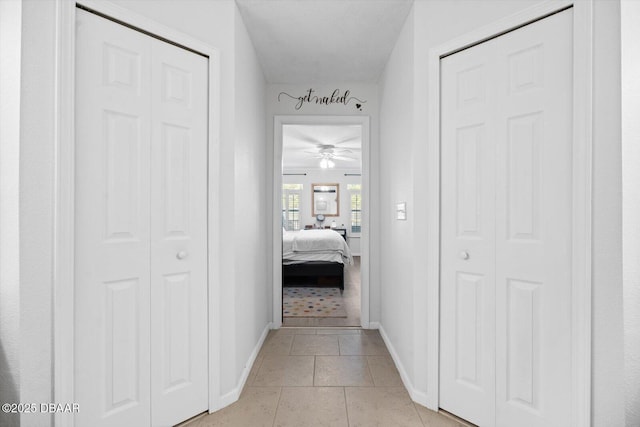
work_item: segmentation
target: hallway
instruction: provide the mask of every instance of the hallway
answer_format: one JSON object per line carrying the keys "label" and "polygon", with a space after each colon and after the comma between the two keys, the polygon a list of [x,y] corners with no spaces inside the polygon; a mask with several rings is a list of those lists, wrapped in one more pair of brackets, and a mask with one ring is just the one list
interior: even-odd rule
{"label": "hallway", "polygon": [[290,426],[295,427],[336,426],[351,426],[464,427],[460,423],[415,404],[404,387],[390,355],[378,331],[355,328],[320,329],[316,328],[283,328],[270,332],[256,360],[240,398],[237,402],[213,414],[201,416],[183,425],[188,427],[241,426]]}
{"label": "hallway", "polygon": [[[0,425],[139,427],[242,425],[461,426],[460,421],[425,409],[413,400],[487,426],[541,425],[640,426],[640,247],[640,48],[640,0],[179,0],[0,0],[0,359],[0,402],[79,404],[81,412],[0,413]],[[314,184],[345,197],[359,180],[361,196],[336,203],[336,225],[362,238],[351,250],[362,256],[361,289],[343,293],[361,312],[347,312],[347,325],[332,318],[283,325],[281,267],[283,126],[316,126],[320,117],[328,124],[359,125],[369,143],[360,143],[360,168],[287,171],[302,183],[300,225],[330,224],[335,217],[325,215],[329,200],[315,199]],[[330,154],[354,157],[344,139],[309,140],[304,150],[320,169]],[[485,390],[486,400],[470,398],[442,385],[462,383]],[[561,39],[535,27],[564,13]],[[481,421],[447,403],[471,404],[495,420]],[[564,179],[559,181],[545,170],[553,166]],[[168,393],[184,391],[184,400],[168,398]],[[519,412],[542,421],[518,421]],[[564,109],[552,100],[562,94]],[[561,133],[549,125],[561,121]]]}

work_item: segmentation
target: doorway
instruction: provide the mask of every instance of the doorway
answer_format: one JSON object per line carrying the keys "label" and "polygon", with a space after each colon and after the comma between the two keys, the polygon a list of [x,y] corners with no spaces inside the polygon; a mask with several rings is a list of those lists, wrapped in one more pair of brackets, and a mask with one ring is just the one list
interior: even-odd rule
{"label": "doorway", "polygon": [[571,420],[567,405],[571,400],[572,374],[572,250],[573,212],[572,208],[573,122],[573,45],[572,32],[573,10],[569,9],[441,59],[441,183],[440,328],[439,407],[475,424],[486,426],[570,424]]}
{"label": "doorway", "polygon": [[[369,326],[369,241],[368,237],[369,177],[369,117],[331,116],[276,116],[274,123],[274,275],[274,288],[273,320],[274,326]],[[342,263],[324,259],[333,265],[317,267],[304,262],[294,261],[292,267],[283,266],[283,250],[287,252],[289,239],[330,233],[336,245],[342,240],[349,251]],[[323,292],[336,293],[328,296],[341,298],[345,314],[316,317],[310,312],[296,317],[282,311],[285,299],[308,291],[316,287],[319,293],[310,296],[323,299]]]}
{"label": "doorway", "polygon": [[362,130],[360,125],[283,125],[282,194],[283,248],[283,305],[282,310],[283,326],[360,326],[360,305],[361,283],[360,265],[362,228]]}

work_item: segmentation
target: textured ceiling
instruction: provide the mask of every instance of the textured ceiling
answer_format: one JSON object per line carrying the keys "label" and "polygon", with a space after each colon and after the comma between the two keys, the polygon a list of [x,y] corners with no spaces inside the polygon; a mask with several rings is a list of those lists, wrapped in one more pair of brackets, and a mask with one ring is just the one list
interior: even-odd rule
{"label": "textured ceiling", "polygon": [[256,50],[268,83],[313,84],[350,83],[374,83],[378,81],[411,7],[413,0],[235,0]]}
{"label": "textured ceiling", "polygon": [[362,129],[360,125],[284,125],[283,130],[283,169],[319,169],[320,158],[316,157],[323,145],[334,145],[333,151],[339,156],[351,158],[351,160],[334,159],[336,169],[361,170],[361,161]]}

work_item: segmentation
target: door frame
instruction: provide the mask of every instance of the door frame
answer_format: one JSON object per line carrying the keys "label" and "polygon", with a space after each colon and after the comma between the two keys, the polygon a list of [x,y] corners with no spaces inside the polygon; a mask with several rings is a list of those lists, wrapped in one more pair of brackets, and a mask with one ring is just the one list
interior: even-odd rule
{"label": "door frame", "polygon": [[593,48],[593,0],[556,0],[544,2],[430,49],[428,54],[429,80],[428,119],[435,125],[430,127],[427,145],[428,152],[427,165],[428,176],[427,189],[429,211],[427,218],[428,239],[427,255],[428,274],[426,278],[428,323],[426,330],[428,349],[426,356],[428,381],[426,401],[427,407],[437,411],[439,407],[440,263],[440,196],[441,192],[440,175],[440,61],[444,57],[493,38],[563,10],[573,8],[573,113],[572,238],[572,326],[571,349],[572,353],[571,408],[572,426],[589,426],[591,422],[591,325],[592,281],[591,264],[592,242],[592,114]]}
{"label": "door frame", "polygon": [[281,220],[282,174],[282,130],[284,125],[359,125],[362,129],[362,162],[361,166],[362,200],[361,266],[361,326],[367,330],[370,326],[370,284],[369,275],[370,255],[369,244],[370,227],[370,118],[366,116],[333,116],[277,115],[274,117],[273,164],[273,286],[273,314],[272,327],[276,329],[282,327],[282,224]]}
{"label": "door frame", "polygon": [[[200,40],[107,1],[85,0],[56,0],[56,66],[55,85],[56,103],[54,219],[53,338],[53,398],[55,402],[74,402],[74,292],[74,239],[75,133],[74,129],[75,111],[75,69],[76,11],[78,6],[147,34],[207,57],[208,61],[208,147],[207,218],[208,336],[208,365],[209,379],[208,405],[211,412],[220,408],[220,312],[218,308],[220,288],[220,244],[215,237],[220,235],[221,204],[216,197],[220,194],[219,172],[221,164],[219,127],[220,121],[220,54],[216,48]],[[75,422],[73,414],[57,413],[53,416],[55,425],[73,426]]]}

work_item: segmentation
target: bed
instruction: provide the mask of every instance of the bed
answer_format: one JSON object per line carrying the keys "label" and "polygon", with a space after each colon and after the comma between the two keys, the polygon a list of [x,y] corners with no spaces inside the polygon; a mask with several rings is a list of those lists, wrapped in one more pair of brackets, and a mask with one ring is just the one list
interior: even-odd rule
{"label": "bed", "polygon": [[311,229],[313,230],[289,231],[283,231],[283,261],[282,265],[283,281],[283,286],[294,284],[302,280],[310,280],[316,286],[337,286],[344,291],[344,264],[349,265],[353,263],[351,252],[344,238],[338,233],[330,229]]}

